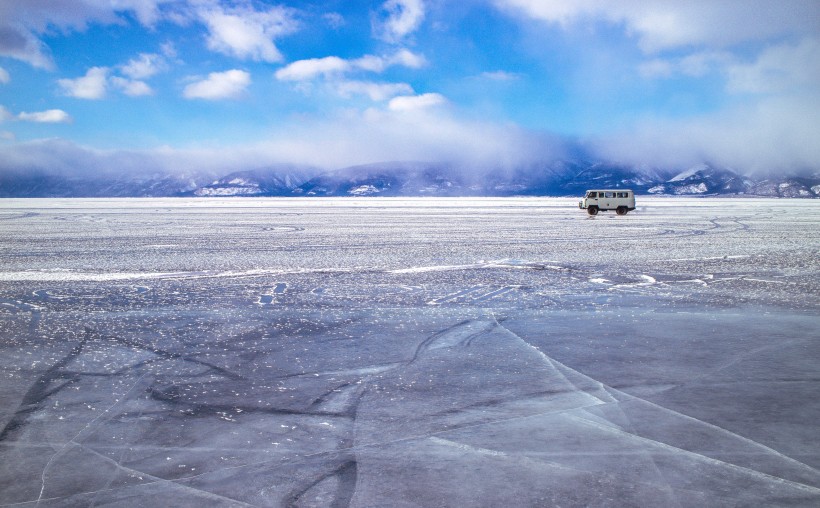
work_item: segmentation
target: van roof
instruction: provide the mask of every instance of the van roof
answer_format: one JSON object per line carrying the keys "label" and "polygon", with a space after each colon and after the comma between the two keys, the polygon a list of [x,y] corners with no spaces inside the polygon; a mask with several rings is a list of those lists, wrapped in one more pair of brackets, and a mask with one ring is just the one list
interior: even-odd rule
{"label": "van roof", "polygon": [[585,191],[588,192],[632,192],[632,190],[630,189],[589,189]]}

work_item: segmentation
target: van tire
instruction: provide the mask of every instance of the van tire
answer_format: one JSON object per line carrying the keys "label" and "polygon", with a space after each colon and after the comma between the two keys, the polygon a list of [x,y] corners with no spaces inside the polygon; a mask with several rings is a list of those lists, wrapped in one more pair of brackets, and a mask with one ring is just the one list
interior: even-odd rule
{"label": "van tire", "polygon": [[626,215],[628,212],[628,208],[623,206],[621,206],[616,209],[617,216],[618,215]]}
{"label": "van tire", "polygon": [[587,210],[589,215],[597,215],[597,214],[599,210],[597,206],[589,206]]}

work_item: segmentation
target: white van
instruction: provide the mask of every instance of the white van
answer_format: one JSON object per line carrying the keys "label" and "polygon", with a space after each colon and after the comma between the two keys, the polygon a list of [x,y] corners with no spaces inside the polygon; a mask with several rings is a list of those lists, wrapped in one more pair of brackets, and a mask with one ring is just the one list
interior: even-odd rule
{"label": "white van", "polygon": [[615,210],[618,215],[625,215],[630,211],[635,209],[635,198],[633,190],[623,189],[615,189],[613,190],[587,190],[583,200],[579,202],[579,208],[587,210],[589,215],[595,215],[600,211]]}

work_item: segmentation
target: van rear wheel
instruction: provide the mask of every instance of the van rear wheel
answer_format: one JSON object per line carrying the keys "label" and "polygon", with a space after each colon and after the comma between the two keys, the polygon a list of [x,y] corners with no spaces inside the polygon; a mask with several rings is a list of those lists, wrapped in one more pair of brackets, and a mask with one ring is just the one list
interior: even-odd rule
{"label": "van rear wheel", "polygon": [[617,216],[618,215],[626,215],[628,212],[628,208],[623,206],[621,206],[616,209]]}
{"label": "van rear wheel", "polygon": [[599,211],[597,206],[589,206],[587,210],[589,215],[597,215],[598,211]]}

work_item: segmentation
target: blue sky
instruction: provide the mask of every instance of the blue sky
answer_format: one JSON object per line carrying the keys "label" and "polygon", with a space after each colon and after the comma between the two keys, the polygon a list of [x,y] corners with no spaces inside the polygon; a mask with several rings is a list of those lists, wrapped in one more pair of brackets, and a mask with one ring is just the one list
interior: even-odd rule
{"label": "blue sky", "polygon": [[820,168],[820,3],[815,0],[656,0],[572,0],[409,0],[286,2],[235,0],[0,0],[0,160],[1,167],[121,164],[153,171],[206,167],[231,169],[285,162],[312,164],[329,168],[387,160],[453,160],[499,167],[567,156],[568,147],[582,146],[597,157],[645,166],[683,166],[707,161],[747,171]]}

